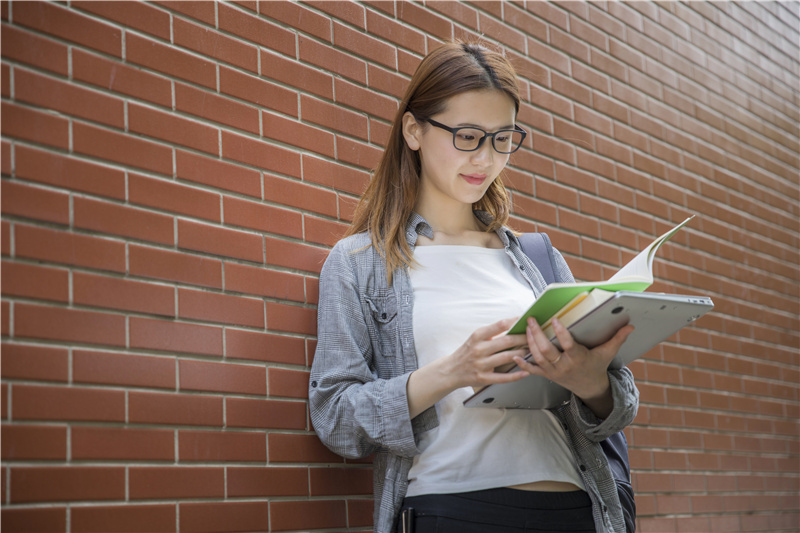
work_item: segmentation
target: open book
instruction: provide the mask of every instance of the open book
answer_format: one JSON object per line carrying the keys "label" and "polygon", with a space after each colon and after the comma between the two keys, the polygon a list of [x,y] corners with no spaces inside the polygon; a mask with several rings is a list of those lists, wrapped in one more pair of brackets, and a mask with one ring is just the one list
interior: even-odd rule
{"label": "open book", "polygon": [[[559,345],[550,323],[554,315],[567,327],[577,342],[591,348],[607,341],[621,327],[629,323],[635,328],[610,364],[610,368],[619,368],[626,365],[712,309],[714,304],[709,298],[644,292],[653,282],[653,260],[658,248],[694,217],[689,217],[654,241],[607,281],[595,282],[549,284],[546,289],[506,334],[524,334],[528,317],[534,317],[554,344]],[[502,385],[492,385],[481,388],[463,403],[468,407],[522,408],[535,409],[555,407],[569,400],[571,393],[562,387],[540,376],[529,376],[519,381]],[[520,371],[516,364],[510,363],[494,370],[501,372],[513,372]]]}
{"label": "open book", "polygon": [[507,333],[512,334],[524,334],[527,327],[527,318],[534,317],[540,325],[545,324],[549,319],[582,293],[598,288],[607,291],[614,292],[623,290],[641,292],[648,288],[653,282],[653,262],[657,249],[695,216],[693,215],[656,239],[616,273],[608,281],[571,283],[553,283],[548,285],[545,290]]}

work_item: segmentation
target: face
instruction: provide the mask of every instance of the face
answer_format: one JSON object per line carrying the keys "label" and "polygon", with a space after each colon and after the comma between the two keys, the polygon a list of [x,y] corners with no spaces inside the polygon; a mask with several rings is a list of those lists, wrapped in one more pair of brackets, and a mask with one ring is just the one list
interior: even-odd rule
{"label": "face", "polygon": [[[404,136],[410,148],[419,151],[421,162],[421,180],[420,199],[429,204],[433,201],[438,204],[455,202],[471,206],[482,198],[486,191],[508,162],[509,155],[496,152],[489,137],[477,150],[471,152],[459,151],[454,147],[452,133],[426,123],[417,123],[408,112],[404,118]],[[435,121],[452,128],[472,126],[480,128],[490,133],[503,129],[514,128],[515,110],[513,100],[506,94],[497,90],[482,90],[462,93],[449,99],[443,112],[431,117]]]}

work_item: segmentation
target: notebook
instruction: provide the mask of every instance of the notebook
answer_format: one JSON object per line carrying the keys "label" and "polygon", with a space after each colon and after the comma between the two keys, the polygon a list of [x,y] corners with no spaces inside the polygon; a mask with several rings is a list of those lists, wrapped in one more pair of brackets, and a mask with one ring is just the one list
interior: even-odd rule
{"label": "notebook", "polygon": [[[627,365],[684,327],[694,322],[714,307],[711,298],[659,293],[620,291],[568,327],[576,341],[592,348],[609,340],[619,328],[629,323],[635,326],[634,332],[628,337],[609,367],[615,369]],[[570,401],[571,393],[559,385],[540,376],[529,376],[513,383],[488,385],[463,402],[466,407],[538,409],[556,407]],[[522,371],[515,365],[509,372]],[[557,339],[553,338],[553,342],[558,346]]]}

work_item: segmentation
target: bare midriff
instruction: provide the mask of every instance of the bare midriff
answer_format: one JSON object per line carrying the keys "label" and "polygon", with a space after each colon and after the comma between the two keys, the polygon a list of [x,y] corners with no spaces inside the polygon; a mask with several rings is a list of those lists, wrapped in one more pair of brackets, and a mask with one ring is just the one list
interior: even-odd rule
{"label": "bare midriff", "polygon": [[537,481],[539,482],[534,482],[511,486],[507,488],[519,490],[550,492],[569,492],[582,490],[581,488],[571,483],[554,481]]}

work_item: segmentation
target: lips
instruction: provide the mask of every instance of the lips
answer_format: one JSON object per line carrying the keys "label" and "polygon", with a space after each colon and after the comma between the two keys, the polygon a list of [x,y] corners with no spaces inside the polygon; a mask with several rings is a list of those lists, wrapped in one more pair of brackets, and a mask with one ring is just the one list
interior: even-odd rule
{"label": "lips", "polygon": [[487,178],[487,174],[460,174],[461,177],[470,184],[475,185],[482,185]]}

